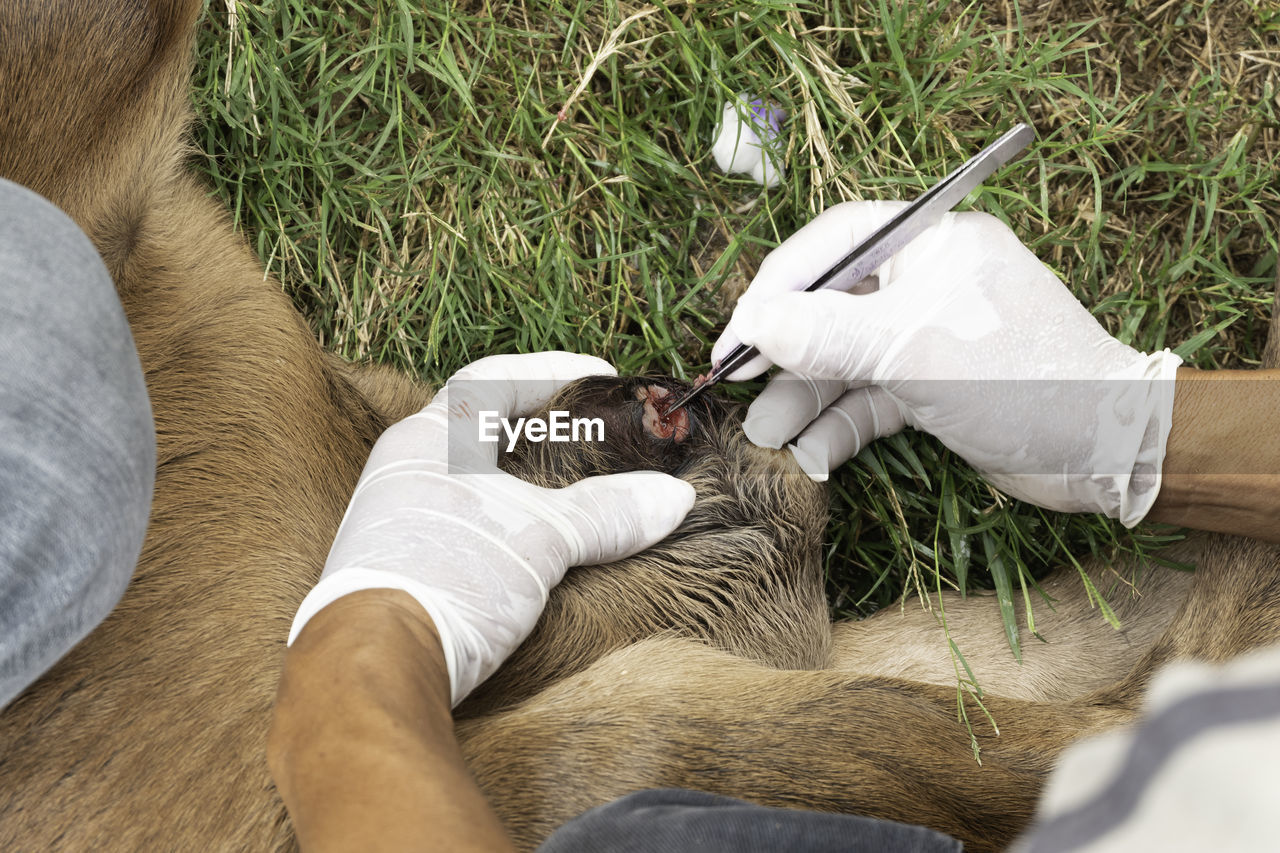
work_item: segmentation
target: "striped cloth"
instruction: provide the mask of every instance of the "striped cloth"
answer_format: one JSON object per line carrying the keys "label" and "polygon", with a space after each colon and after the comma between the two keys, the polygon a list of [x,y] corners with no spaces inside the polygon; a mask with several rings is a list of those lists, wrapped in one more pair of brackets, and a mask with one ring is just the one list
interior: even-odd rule
{"label": "striped cloth", "polygon": [[1222,666],[1180,662],[1165,669],[1152,682],[1142,720],[1131,729],[1083,741],[1066,751],[1046,786],[1035,825],[1010,849],[1019,853],[1052,853],[1056,851],[1278,851],[1280,842],[1280,646],[1255,652]]}

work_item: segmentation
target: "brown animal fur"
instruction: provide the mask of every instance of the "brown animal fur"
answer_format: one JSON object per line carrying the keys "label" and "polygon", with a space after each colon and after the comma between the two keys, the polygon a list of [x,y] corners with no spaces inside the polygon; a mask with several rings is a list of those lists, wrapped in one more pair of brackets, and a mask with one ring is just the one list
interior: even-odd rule
{"label": "brown animal fur", "polygon": [[[325,355],[220,210],[181,166],[191,34],[199,0],[125,0],[99,10],[72,0],[9,0],[0,14],[0,174],[31,187],[66,209],[95,241],[116,281],[142,357],[155,410],[159,457],[152,523],[136,575],[121,605],[95,633],[0,716],[0,847],[7,849],[288,849],[293,835],[266,771],[263,748],[288,623],[318,572],[368,448],[385,425],[425,404],[429,391],[390,371],[358,369]],[[786,457],[748,447],[728,412],[703,411],[687,446],[651,445],[622,402],[630,386],[588,383],[565,392],[573,406],[610,413],[624,434],[598,457],[527,448],[510,464],[519,474],[553,484],[650,458],[696,483],[701,500],[674,537],[630,561],[570,572],[536,633],[505,670],[465,706],[458,733],[479,781],[519,842],[529,846],[576,812],[636,788],[679,784],[776,804],[848,811],[926,823],[982,848],[1000,847],[1027,822],[1043,779],[1063,746],[1083,734],[1127,723],[1152,669],[1176,657],[1224,658],[1280,638],[1278,549],[1247,541],[1208,536],[1186,549],[1200,567],[1195,577],[1150,570],[1142,596],[1121,606],[1127,632],[1115,634],[1088,611],[1073,577],[1051,581],[1059,613],[1041,620],[1048,645],[1027,642],[1028,664],[1009,665],[990,598],[948,599],[949,623],[980,672],[1001,736],[976,723],[985,761],[977,767],[955,715],[954,675],[940,652],[932,615],[909,608],[831,629],[823,611],[817,549],[823,513],[821,492],[787,467]]]}
{"label": "brown animal fur", "polygon": [[577,569],[563,580],[535,630],[503,669],[458,709],[463,717],[511,704],[580,669],[608,652],[667,631],[701,639],[736,655],[786,669],[824,668],[830,658],[830,629],[817,554],[826,517],[825,493],[795,469],[783,469],[787,456],[759,450],[745,441],[727,405],[699,400],[690,409],[694,427],[687,442],[652,440],[641,427],[641,404],[635,400],[635,388],[666,380],[650,378],[623,381],[589,378],[565,390],[549,405],[581,417],[603,417],[609,442],[591,445],[523,444],[504,465],[522,478],[551,487],[563,486],[590,475],[651,467],[677,475],[694,484],[699,498],[678,533],[641,554],[613,564]]}

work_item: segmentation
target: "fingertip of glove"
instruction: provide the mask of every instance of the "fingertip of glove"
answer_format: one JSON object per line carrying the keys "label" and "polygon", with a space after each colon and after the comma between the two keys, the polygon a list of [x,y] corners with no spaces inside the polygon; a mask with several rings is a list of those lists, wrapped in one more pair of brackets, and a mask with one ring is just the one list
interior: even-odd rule
{"label": "fingertip of glove", "polygon": [[663,492],[663,499],[668,500],[680,511],[681,517],[693,505],[696,495],[694,487],[689,483],[674,476],[659,471],[645,471],[636,473],[651,481],[641,486],[645,488],[653,487]]}
{"label": "fingertip of glove", "polygon": [[810,306],[802,300],[811,294],[783,293],[762,301],[753,301],[740,305],[734,316],[734,325],[743,342],[754,346],[775,363],[783,363],[796,342],[807,339],[810,318],[807,310]]}
{"label": "fingertip of glove", "polygon": [[761,331],[760,308],[759,300],[747,300],[740,300],[735,310],[731,321],[742,342],[752,342]]}
{"label": "fingertip of glove", "polygon": [[644,502],[651,505],[664,506],[671,505],[682,513],[687,512],[694,502],[695,490],[691,484],[674,476],[660,471],[644,470],[619,474],[609,475],[618,489],[630,495],[640,494]]}
{"label": "fingertip of glove", "polygon": [[800,447],[798,443],[788,445],[788,449],[805,474],[816,482],[826,482],[830,475],[828,460],[825,453],[821,454],[816,454]]}
{"label": "fingertip of glove", "polygon": [[776,450],[782,447],[784,438],[776,434],[777,419],[770,415],[753,414],[749,413],[742,425],[743,432],[752,443],[759,447]]}
{"label": "fingertip of glove", "polygon": [[645,519],[643,526],[650,534],[652,542],[662,538],[677,527],[693,507],[697,493],[691,484],[676,477],[657,471],[638,471],[618,476],[627,478],[626,485],[636,518]]}
{"label": "fingertip of glove", "polygon": [[737,333],[733,319],[728,325],[714,344],[711,351],[711,359],[713,363],[721,360],[736,347],[742,343],[741,339]]}
{"label": "fingertip of glove", "polygon": [[743,322],[750,322],[753,328],[759,323],[755,318],[761,298],[749,291],[741,296],[735,306],[728,324],[713,346],[711,353],[712,362],[717,363],[727,356],[735,348],[749,341],[744,331]]}
{"label": "fingertip of glove", "polygon": [[553,362],[564,374],[573,377],[578,377],[600,375],[617,376],[617,368],[606,360],[593,355],[564,351],[549,351],[536,355],[542,356]]}

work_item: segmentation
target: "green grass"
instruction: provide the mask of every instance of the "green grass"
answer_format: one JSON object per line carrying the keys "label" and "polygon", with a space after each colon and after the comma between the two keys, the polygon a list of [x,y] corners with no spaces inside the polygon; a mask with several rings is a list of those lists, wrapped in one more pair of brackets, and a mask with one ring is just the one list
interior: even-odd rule
{"label": "green grass", "polygon": [[[1201,367],[1252,365],[1262,347],[1276,257],[1275,213],[1280,209],[1280,15],[1269,0],[1168,4],[1056,3],[1050,12],[1017,12],[1017,3],[667,3],[651,6],[587,1],[338,3],[278,2],[211,4],[201,30],[195,83],[197,163],[326,345],[350,358],[394,364],[436,381],[484,354],[560,348],[602,355],[626,372],[661,371],[688,378],[702,371],[731,301],[768,250],[830,203],[853,198],[910,198],[1017,121],[1030,121],[1040,134],[1034,151],[988,184],[972,204],[1005,219],[1117,336],[1142,350],[1170,346]],[[1147,553],[1176,533],[1143,528],[1131,533],[1102,518],[1046,513],[997,494],[935,440],[911,432],[873,446],[835,480],[827,553],[833,612],[855,616],[888,604],[907,589],[995,587],[1013,637],[1012,600],[1035,598],[1034,578],[1073,555]],[[771,192],[717,171],[709,153],[721,104],[738,92],[766,93],[790,111],[784,137],[787,180]]]}

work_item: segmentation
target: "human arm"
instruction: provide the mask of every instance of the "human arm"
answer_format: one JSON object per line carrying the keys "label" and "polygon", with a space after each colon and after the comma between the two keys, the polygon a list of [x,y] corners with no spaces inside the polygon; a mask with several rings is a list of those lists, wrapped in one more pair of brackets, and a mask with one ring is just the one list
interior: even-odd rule
{"label": "human arm", "polygon": [[569,567],[619,559],[659,541],[681,521],[693,503],[693,487],[674,478],[648,471],[589,478],[560,490],[542,489],[497,470],[496,445],[477,442],[479,412],[516,416],[544,406],[557,389],[578,376],[613,372],[604,361],[562,353],[487,358],[459,372],[425,410],[389,428],[375,445],[335,539],[322,578],[300,606],[292,631],[271,742],[271,767],[306,845],[309,839],[324,849],[370,849],[379,840],[414,839],[404,847],[452,850],[489,842],[495,822],[453,744],[448,712],[501,663],[530,632],[553,587]]}
{"label": "human arm", "polygon": [[313,617],[287,653],[266,754],[274,780],[290,814],[301,848],[306,851],[398,851],[431,847],[453,851],[500,851],[514,848],[465,765],[454,735],[450,706],[450,680],[438,634],[420,603],[400,590],[375,589],[353,593],[329,604]]}
{"label": "human arm", "polygon": [[1147,519],[1217,532],[1249,536],[1280,543],[1280,431],[1274,427],[1280,414],[1280,369],[1202,371],[1184,367],[1178,370],[1173,414],[1160,493]]}

